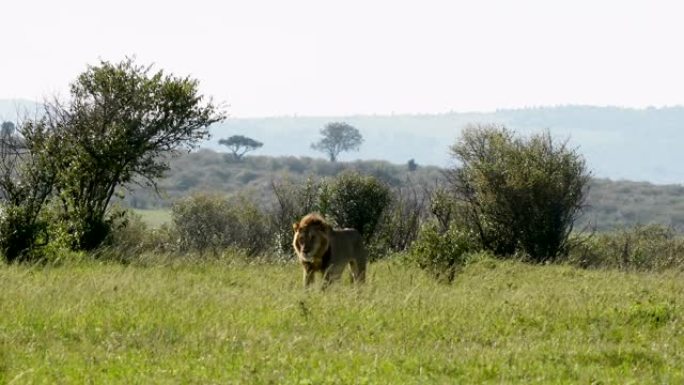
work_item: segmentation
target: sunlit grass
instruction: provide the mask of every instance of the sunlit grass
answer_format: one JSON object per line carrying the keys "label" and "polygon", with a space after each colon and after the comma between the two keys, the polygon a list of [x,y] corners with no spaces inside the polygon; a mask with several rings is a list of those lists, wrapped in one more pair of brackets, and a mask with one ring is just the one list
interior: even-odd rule
{"label": "sunlit grass", "polygon": [[323,292],[316,290],[303,291],[296,265],[251,265],[240,263],[180,263],[149,267],[91,263],[54,267],[0,266],[0,383],[97,383],[166,383],[325,384],[334,383],[407,384],[430,383],[605,383],[682,383],[684,379],[684,339],[682,330],[684,282],[680,273],[636,274],[607,271],[587,271],[561,266],[535,266],[484,259],[467,267],[452,286],[435,283],[418,270],[386,262],[371,265],[368,284],[358,290],[346,281]]}

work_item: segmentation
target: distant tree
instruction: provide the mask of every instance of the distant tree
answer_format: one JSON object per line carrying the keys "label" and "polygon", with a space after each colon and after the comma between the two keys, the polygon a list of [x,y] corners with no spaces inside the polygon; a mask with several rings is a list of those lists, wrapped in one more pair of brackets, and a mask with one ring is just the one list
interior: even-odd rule
{"label": "distant tree", "polygon": [[0,129],[0,137],[5,138],[11,137],[14,133],[16,129],[16,127],[14,123],[10,121],[6,121],[1,124]]}
{"label": "distant tree", "polygon": [[21,151],[21,145],[23,142],[19,137],[15,135],[16,131],[16,127],[14,123],[10,121],[4,121],[0,126],[0,157],[4,161],[7,155],[13,154],[17,151]]}
{"label": "distant tree", "polygon": [[340,152],[353,150],[357,151],[363,142],[363,138],[358,129],[344,122],[330,122],[320,132],[323,137],[321,140],[311,145],[312,149],[326,153],[329,157],[331,162],[335,162]]}
{"label": "distant tree", "polygon": [[248,152],[255,150],[263,146],[263,143],[247,137],[240,135],[235,135],[225,139],[220,139],[219,144],[227,146],[231,150],[235,160],[241,160],[244,155]]}
{"label": "distant tree", "polygon": [[414,159],[410,159],[407,164],[408,170],[412,172],[417,170],[418,166]]}

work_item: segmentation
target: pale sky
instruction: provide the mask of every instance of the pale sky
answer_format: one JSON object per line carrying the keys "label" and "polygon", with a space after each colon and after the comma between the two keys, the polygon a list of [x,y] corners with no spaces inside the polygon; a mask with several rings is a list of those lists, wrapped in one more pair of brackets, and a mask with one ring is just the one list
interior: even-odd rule
{"label": "pale sky", "polygon": [[653,0],[636,1],[568,0],[400,1],[382,0],[308,1],[300,0],[190,1],[162,0],[0,0],[0,99],[17,98],[40,100],[56,93],[66,96],[68,84],[89,65],[101,59],[115,61],[134,55],[140,65],[154,63],[158,69],[199,79],[203,93],[229,105],[227,112],[234,117],[285,115],[332,115],[485,111],[494,109],[567,104],[611,105],[629,107],[684,105],[684,2]]}

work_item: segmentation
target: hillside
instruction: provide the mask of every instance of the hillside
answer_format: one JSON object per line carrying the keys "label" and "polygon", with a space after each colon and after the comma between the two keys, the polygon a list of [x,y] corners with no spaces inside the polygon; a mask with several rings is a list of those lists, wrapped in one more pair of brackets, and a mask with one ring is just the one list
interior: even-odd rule
{"label": "hillside", "polygon": [[[226,154],[206,149],[172,159],[170,172],[159,184],[162,194],[161,200],[149,189],[138,188],[127,194],[125,200],[131,206],[138,209],[166,208],[175,199],[199,191],[210,191],[228,194],[247,193],[267,206],[274,202],[271,183],[285,180],[302,181],[309,177],[319,178],[333,176],[348,168],[377,176],[392,186],[402,186],[408,182],[420,189],[433,187],[442,179],[442,171],[439,167],[419,165],[416,171],[410,172],[405,164],[394,164],[384,161],[363,161],[331,163],[324,160],[311,158],[254,156],[248,157],[242,162],[227,161]],[[606,230],[620,226],[655,223],[673,226],[684,232],[684,187],[679,185],[656,185],[646,182],[614,181],[607,179],[594,179],[589,190],[586,212],[582,216],[580,226],[590,225],[600,230]]]}
{"label": "hillside", "polygon": [[319,138],[319,131],[327,122],[343,120],[358,128],[366,140],[359,153],[343,154],[342,159],[382,159],[401,164],[413,158],[420,164],[428,164],[443,167],[450,164],[448,148],[456,139],[464,126],[471,123],[493,123],[502,124],[524,135],[539,132],[547,127],[557,139],[568,139],[586,158],[596,177],[665,183],[682,183],[684,179],[684,154],[680,147],[684,140],[684,107],[637,109],[627,109],[611,107],[564,106],[513,110],[503,110],[487,113],[451,113],[436,115],[354,116],[350,117],[288,117],[245,119],[230,119],[212,129],[213,137],[205,147],[219,150],[218,139],[237,134],[250,136],[265,143],[257,154],[276,156],[321,156],[310,149],[310,144]]}
{"label": "hillside", "polygon": [[246,156],[242,162],[233,162],[227,154],[205,149],[171,159],[171,168],[166,177],[159,181],[159,186],[162,193],[160,199],[150,188],[136,188],[125,198],[132,207],[142,209],[155,208],[168,206],[175,199],[195,192],[204,191],[220,192],[228,194],[248,193],[266,205],[271,204],[274,198],[271,187],[273,182],[279,183],[284,181],[303,182],[308,178],[320,178],[334,176],[344,170],[351,169],[375,176],[392,186],[404,185],[407,180],[414,185],[427,187],[441,178],[441,171],[438,167],[419,165],[417,171],[409,172],[407,165],[399,165],[384,161],[360,161],[331,163],[320,158],[292,157]]}
{"label": "hillside", "polygon": [[[218,144],[219,139],[239,134],[251,137],[265,143],[255,154],[271,156],[321,157],[309,145],[319,138],[319,130],[327,123],[333,121],[345,121],[360,129],[365,141],[359,152],[341,154],[341,160],[371,160],[380,159],[403,165],[411,158],[420,164],[443,167],[451,165],[447,147],[455,141],[463,127],[472,123],[493,123],[502,124],[522,134],[538,133],[547,127],[557,139],[569,139],[572,146],[576,146],[585,157],[596,177],[617,180],[623,179],[663,184],[678,184],[684,182],[684,153],[680,148],[684,140],[684,107],[634,109],[587,106],[557,106],[475,113],[452,112],[443,114],[330,116],[326,117],[303,117],[293,116],[262,118],[231,118],[211,128],[212,138],[202,147],[222,151],[226,149]],[[17,110],[35,110],[35,105],[28,101],[0,100],[0,120],[15,120]]]}

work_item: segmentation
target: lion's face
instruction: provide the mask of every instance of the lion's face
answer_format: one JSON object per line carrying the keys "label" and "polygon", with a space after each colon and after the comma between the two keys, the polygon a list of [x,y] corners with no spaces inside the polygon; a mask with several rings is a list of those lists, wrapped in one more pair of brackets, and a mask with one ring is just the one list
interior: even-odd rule
{"label": "lion's face", "polygon": [[309,262],[313,263],[320,259],[327,249],[329,245],[328,233],[326,227],[317,223],[302,224],[297,223],[293,226],[295,231],[293,245],[298,256],[302,262]]}

